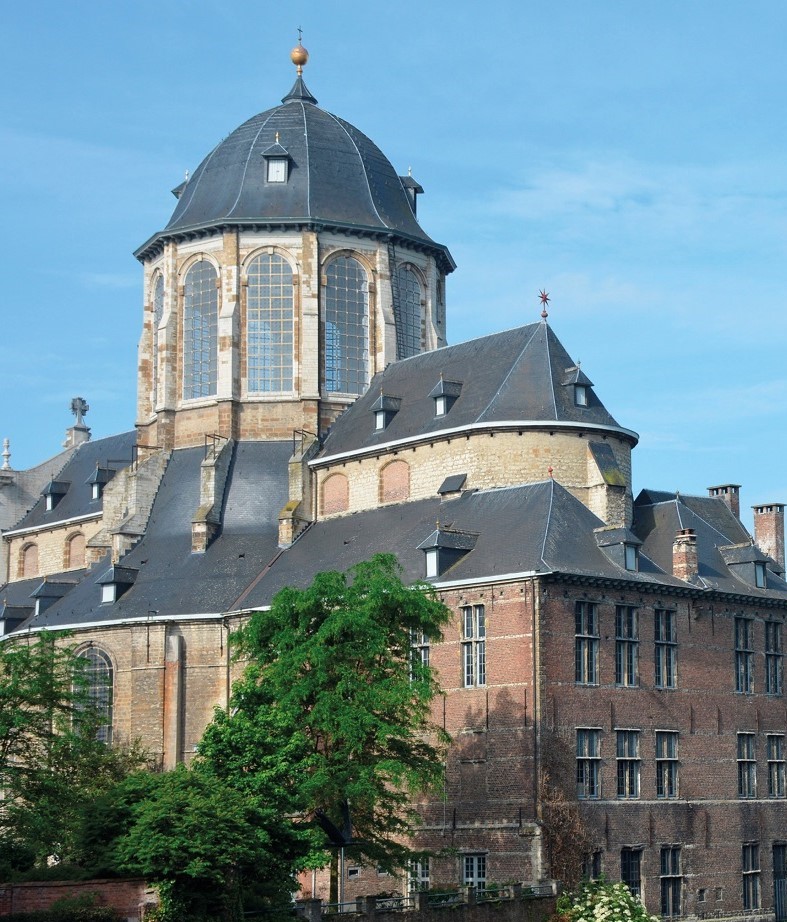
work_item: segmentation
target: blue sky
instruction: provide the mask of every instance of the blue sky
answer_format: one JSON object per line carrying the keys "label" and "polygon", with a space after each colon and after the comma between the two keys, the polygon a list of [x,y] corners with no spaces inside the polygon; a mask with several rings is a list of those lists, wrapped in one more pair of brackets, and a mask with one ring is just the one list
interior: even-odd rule
{"label": "blue sky", "polygon": [[88,399],[94,438],[132,427],[134,421],[136,345],[141,321],[141,269],[130,253],[166,222],[176,202],[169,191],[221,139],[249,116],[277,104],[294,80],[288,54],[301,24],[311,58],[304,78],[321,105],[355,124],[378,143],[401,173],[409,167],[426,192],[418,204],[425,231],[449,246],[459,266],[446,288],[451,343],[538,319],[540,287],[551,294],[550,323],[619,422],[642,436],[634,455],[634,485],[703,493],[709,484],[742,483],[742,506],[787,499],[787,369],[785,363],[787,284],[787,68],[783,65],[787,7],[783,0],[658,0],[565,0],[471,3],[464,0],[384,3],[299,0],[279,4],[226,0],[42,1],[32,5],[4,4],[0,99],[3,304],[0,340],[0,437],[10,437],[13,467],[35,464],[56,451],[71,420],[68,403],[77,393]]}

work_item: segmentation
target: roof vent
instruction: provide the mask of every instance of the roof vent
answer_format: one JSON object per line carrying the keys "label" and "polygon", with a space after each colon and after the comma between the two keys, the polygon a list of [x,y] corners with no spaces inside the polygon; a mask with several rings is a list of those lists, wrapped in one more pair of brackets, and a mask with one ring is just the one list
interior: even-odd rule
{"label": "roof vent", "polygon": [[461,473],[447,476],[437,491],[440,496],[444,499],[449,498],[460,493],[466,482],[467,478],[467,473]]}

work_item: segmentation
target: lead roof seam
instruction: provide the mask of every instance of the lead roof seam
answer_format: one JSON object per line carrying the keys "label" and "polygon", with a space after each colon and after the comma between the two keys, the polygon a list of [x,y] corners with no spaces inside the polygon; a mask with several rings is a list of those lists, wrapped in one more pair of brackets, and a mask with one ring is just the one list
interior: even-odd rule
{"label": "lead roof seam", "polygon": [[511,364],[510,368],[503,381],[498,388],[495,394],[484,409],[476,418],[475,423],[482,422],[482,417],[489,411],[493,404],[499,396],[513,372],[514,368],[519,361],[530,344],[538,329],[538,325],[534,325],[535,329],[525,344],[520,352]]}
{"label": "lead roof seam", "polygon": [[384,227],[391,229],[391,227],[380,215],[376,207],[369,180],[365,162],[354,139],[341,120],[336,117],[332,113],[326,112],[327,115],[334,120],[345,133],[351,142],[359,159],[366,183],[370,201],[373,209],[379,220]]}
{"label": "lead roof seam", "polygon": [[549,335],[550,329],[544,320],[545,333],[546,333],[544,341],[547,358],[548,370],[548,377],[552,394],[554,414],[556,419],[558,418],[558,414],[554,384],[554,377],[553,373],[551,352],[549,348]]}
{"label": "lead roof seam", "polygon": [[551,519],[552,510],[555,488],[555,484],[554,480],[550,480],[551,484],[549,506],[547,513],[544,530],[544,535],[541,552],[541,561],[546,567],[550,567],[545,560],[544,557]]}
{"label": "lead roof seam", "polygon": [[[205,159],[201,165],[201,170],[198,166],[199,174],[196,180],[187,204],[184,204],[184,207],[178,219],[179,224],[193,203],[194,197],[204,175],[207,166],[223,142],[219,142],[213,149]],[[188,180],[186,189],[188,189]]]}
{"label": "lead roof seam", "polygon": [[229,218],[239,203],[244,185],[249,163],[251,159],[254,147],[260,135],[272,117],[276,110],[273,110],[260,127],[249,148],[249,152],[247,156],[235,201],[231,207],[227,212],[225,216]]}
{"label": "lead roof seam", "polygon": [[310,196],[311,186],[310,163],[310,158],[308,138],[308,127],[305,106],[302,101],[300,104],[302,111],[305,143],[306,163],[306,192],[307,198],[306,207],[307,217],[312,218]]}

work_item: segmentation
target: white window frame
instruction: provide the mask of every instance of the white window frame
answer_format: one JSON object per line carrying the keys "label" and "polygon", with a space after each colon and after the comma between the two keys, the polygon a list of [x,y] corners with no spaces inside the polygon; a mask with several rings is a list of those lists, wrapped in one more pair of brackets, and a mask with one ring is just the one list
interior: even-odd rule
{"label": "white window frame", "polygon": [[460,609],[462,633],[462,683],[464,687],[482,687],[486,685],[486,629],[485,608],[484,604],[465,605]]}

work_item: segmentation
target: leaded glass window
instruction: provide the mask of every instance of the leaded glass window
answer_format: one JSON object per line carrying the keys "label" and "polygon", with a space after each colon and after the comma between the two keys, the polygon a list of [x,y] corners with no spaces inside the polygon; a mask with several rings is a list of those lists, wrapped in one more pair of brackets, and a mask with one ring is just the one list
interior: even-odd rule
{"label": "leaded glass window", "polygon": [[77,654],[85,662],[83,675],[85,680],[88,702],[95,711],[98,718],[97,739],[107,743],[111,742],[113,711],[113,668],[109,656],[102,650],[96,647],[91,647]]}
{"label": "leaded glass window", "polygon": [[155,410],[158,402],[159,346],[159,326],[163,318],[164,306],[164,276],[158,275],[154,283],[153,302],[152,358],[151,366],[152,370],[152,409]]}
{"label": "leaded glass window", "polygon": [[351,257],[334,259],[326,269],[324,349],[324,385],[327,392],[334,393],[361,394],[368,383],[368,282],[366,273],[359,261]]}
{"label": "leaded glass window", "polygon": [[421,310],[422,292],[421,285],[415,272],[407,266],[400,266],[397,271],[398,302],[395,306],[395,316],[397,351],[397,359],[403,359],[421,353]]}
{"label": "leaded glass window", "polygon": [[290,391],[293,385],[293,272],[287,261],[277,254],[265,254],[257,257],[249,264],[248,275],[246,323],[247,351],[247,385],[249,393],[262,393]]}
{"label": "leaded glass window", "polygon": [[183,383],[183,399],[191,399],[216,395],[217,387],[218,292],[216,268],[206,260],[201,260],[191,267],[185,276],[183,355],[184,378]]}

